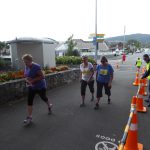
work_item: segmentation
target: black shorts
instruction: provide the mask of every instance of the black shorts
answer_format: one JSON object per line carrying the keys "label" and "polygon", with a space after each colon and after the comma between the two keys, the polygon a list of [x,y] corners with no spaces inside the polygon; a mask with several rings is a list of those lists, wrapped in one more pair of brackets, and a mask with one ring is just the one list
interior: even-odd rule
{"label": "black shorts", "polygon": [[33,88],[28,88],[28,105],[32,106],[33,105],[33,101],[36,94],[38,94],[41,98],[43,101],[47,102],[48,100],[47,96],[46,95],[46,89],[44,88],[39,90],[31,89]]}
{"label": "black shorts", "polygon": [[81,80],[81,95],[84,96],[85,96],[86,88],[88,84],[91,94],[92,93],[94,93],[94,80],[93,80],[88,83],[86,82],[88,81]]}
{"label": "black shorts", "polygon": [[108,83],[105,83],[97,82],[97,98],[99,98],[103,96],[102,91],[104,86],[105,92],[105,94],[109,96],[111,95],[111,90],[110,92],[111,87],[108,87]]}

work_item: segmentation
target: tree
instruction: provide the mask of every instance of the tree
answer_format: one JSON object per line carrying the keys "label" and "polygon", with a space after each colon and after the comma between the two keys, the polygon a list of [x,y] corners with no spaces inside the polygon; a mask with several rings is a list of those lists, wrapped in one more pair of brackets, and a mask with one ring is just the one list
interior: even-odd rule
{"label": "tree", "polygon": [[80,54],[78,50],[73,50],[73,54],[72,52],[73,56],[80,56]]}
{"label": "tree", "polygon": [[134,51],[138,49],[141,49],[141,42],[140,42],[136,40],[132,39],[127,41],[127,45],[131,51]]}
{"label": "tree", "polygon": [[118,43],[118,48],[119,50],[123,49],[123,43],[121,42]]}
{"label": "tree", "polygon": [[77,44],[73,39],[73,35],[72,35],[67,39],[68,40],[64,43],[68,45],[66,46],[68,46],[66,55],[71,56],[73,56],[73,51],[75,47]]}

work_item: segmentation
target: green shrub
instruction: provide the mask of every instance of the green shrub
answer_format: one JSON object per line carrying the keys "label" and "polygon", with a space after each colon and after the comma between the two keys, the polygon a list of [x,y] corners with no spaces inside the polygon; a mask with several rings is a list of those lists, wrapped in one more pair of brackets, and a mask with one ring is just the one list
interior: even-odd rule
{"label": "green shrub", "polygon": [[0,58],[0,67],[6,67],[10,65],[10,62],[7,61],[2,58]]}
{"label": "green shrub", "polygon": [[[81,57],[71,56],[63,56],[59,57],[56,57],[56,64],[64,64],[69,65],[74,64],[72,65],[77,65],[81,64],[82,60]],[[93,65],[95,62],[96,61],[92,58],[88,58],[88,61],[92,63]]]}

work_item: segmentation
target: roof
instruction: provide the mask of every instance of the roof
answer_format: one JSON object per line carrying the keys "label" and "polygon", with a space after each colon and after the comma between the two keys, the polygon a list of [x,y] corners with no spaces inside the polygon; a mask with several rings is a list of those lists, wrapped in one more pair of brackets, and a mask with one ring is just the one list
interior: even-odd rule
{"label": "roof", "polygon": [[59,44],[55,49],[57,51],[64,51],[68,49],[68,48],[67,44],[63,43]]}
{"label": "roof", "polygon": [[22,38],[17,38],[13,40],[9,41],[6,42],[9,43],[31,43],[35,42],[40,43],[48,43],[53,44],[57,44],[59,43],[55,40],[50,38],[45,38],[41,39],[39,38],[25,37],[20,37]]}
{"label": "roof", "polygon": [[[82,49],[87,49],[94,50],[95,49],[95,45],[93,45],[93,42],[89,41],[84,41],[81,39],[74,39],[74,40],[77,44],[75,47],[75,49],[84,50]],[[68,48],[67,44],[63,43],[59,44],[55,50],[58,51],[63,51],[67,50],[67,46]],[[105,42],[101,43],[99,43],[98,46],[100,51],[108,51],[109,49]]]}

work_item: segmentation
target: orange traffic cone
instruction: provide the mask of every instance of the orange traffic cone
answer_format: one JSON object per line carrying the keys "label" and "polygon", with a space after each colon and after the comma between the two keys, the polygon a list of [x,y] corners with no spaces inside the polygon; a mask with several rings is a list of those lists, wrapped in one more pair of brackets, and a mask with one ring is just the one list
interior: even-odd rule
{"label": "orange traffic cone", "polygon": [[[142,94],[143,96],[143,91],[142,87],[140,87],[138,99],[137,97],[137,104],[136,102],[137,106],[137,111],[140,112],[146,112],[147,111],[146,107],[143,106],[143,99]],[[141,80],[140,82],[142,82]]]}
{"label": "orange traffic cone", "polygon": [[139,72],[137,72],[136,75],[136,77],[139,77]]}
{"label": "orange traffic cone", "polygon": [[143,96],[147,96],[147,92],[145,90],[144,81],[145,80],[141,79],[141,91]]}
{"label": "orange traffic cone", "polygon": [[126,143],[123,150],[143,150],[143,144],[138,143],[138,133],[137,129],[138,131],[137,118],[137,113],[136,108],[135,108],[132,119],[128,134],[127,138]]}
{"label": "orange traffic cone", "polygon": [[133,83],[134,86],[138,86],[139,84],[139,77],[136,76],[135,81]]}
{"label": "orange traffic cone", "polygon": [[137,97],[135,95],[134,97],[133,95],[131,104],[136,105],[137,101]]}
{"label": "orange traffic cone", "polygon": [[116,68],[119,69],[119,64],[120,63],[116,62]]}
{"label": "orange traffic cone", "polygon": [[144,86],[147,87],[147,79],[145,78],[144,77],[143,82]]}

